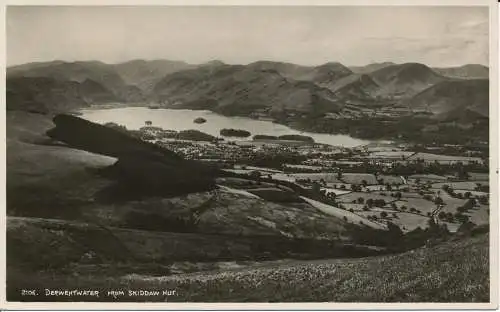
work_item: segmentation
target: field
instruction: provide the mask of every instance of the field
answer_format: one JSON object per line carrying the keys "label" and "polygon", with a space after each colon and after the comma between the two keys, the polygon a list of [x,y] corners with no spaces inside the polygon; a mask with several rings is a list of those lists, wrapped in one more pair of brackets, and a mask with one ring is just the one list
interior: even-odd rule
{"label": "field", "polygon": [[341,180],[345,182],[345,183],[361,185],[363,180],[365,180],[369,185],[378,184],[377,180],[373,174],[355,173],[343,173],[342,176]]}
{"label": "field", "polygon": [[325,182],[330,183],[339,183],[343,182],[339,180],[336,173],[296,173],[294,174],[290,174],[290,175],[298,180],[301,179],[309,179],[313,181],[320,181],[322,178]]}
{"label": "field", "polygon": [[335,189],[340,189],[344,191],[345,190],[351,190],[351,184],[345,183],[327,183],[327,187]]}
{"label": "field", "polygon": [[395,185],[391,186],[391,191],[387,191],[386,188],[386,187],[387,186],[378,184],[376,185],[369,185],[363,188],[363,189],[368,190],[374,192],[384,192],[389,193],[400,190],[401,191],[405,191],[409,189],[411,187],[407,184],[402,184],[397,186]]}
{"label": "field", "polygon": [[477,183],[479,183],[483,185],[488,185],[490,184],[486,181],[464,181],[460,182],[454,182],[438,183],[432,184],[432,188],[442,188],[443,185],[447,185],[453,188],[453,189],[468,190],[472,191],[473,190],[477,187]]}
{"label": "field", "polygon": [[467,201],[467,200],[455,198],[451,196],[447,193],[443,191],[441,191],[440,196],[443,200],[445,204],[442,210],[442,211],[447,212],[455,213],[457,212],[457,208],[464,205]]}
{"label": "field", "polygon": [[357,213],[361,211],[363,211],[364,204],[360,204],[346,203],[342,203],[343,207],[347,210],[353,209]]}
{"label": "field", "polygon": [[472,197],[488,196],[489,194],[489,193],[477,191],[466,190],[454,189],[454,193],[458,194],[462,194],[463,195],[468,192],[472,195]]}
{"label": "field", "polygon": [[436,154],[424,153],[417,153],[407,158],[410,160],[423,159],[421,160],[428,161],[449,162],[460,162],[481,161],[481,159],[476,157],[453,156]]}
{"label": "field", "polygon": [[380,191],[384,192],[386,191],[386,187],[385,185],[381,185],[377,184],[378,185],[369,185],[364,188],[365,189],[371,191],[377,191],[381,192]]}
{"label": "field", "polygon": [[329,193],[333,193],[338,196],[350,193],[352,192],[349,190],[345,190],[330,188],[321,188],[321,190],[325,190],[327,194]]}
{"label": "field", "polygon": [[368,220],[364,218],[357,214],[338,208],[304,197],[301,196],[301,198],[322,212],[329,215],[339,218],[347,218],[347,221],[357,224],[361,222],[366,225],[374,228],[381,229],[386,228],[381,225],[377,223]]}
{"label": "field", "polygon": [[399,176],[387,175],[379,175],[378,179],[383,179],[384,181],[384,185],[385,183],[394,184],[404,184],[404,182],[405,182],[403,178]]}
{"label": "field", "polygon": [[489,208],[489,206],[487,205],[483,205],[478,208],[473,209],[466,213],[465,214],[470,216],[470,221],[478,225],[490,224],[490,216],[488,212]]}
{"label": "field", "polygon": [[373,152],[366,158],[378,158],[395,159],[399,159],[406,158],[414,154],[414,152],[402,151],[381,151],[377,152]]}
{"label": "field", "polygon": [[323,169],[323,167],[319,166],[305,165],[301,165],[285,164],[284,166],[291,169],[303,169],[314,170],[319,171]]}
{"label": "field", "polygon": [[366,200],[370,198],[374,200],[378,199],[382,199],[386,201],[386,203],[388,203],[396,200],[396,198],[390,196],[386,196],[380,195],[376,193],[357,192],[353,192],[346,194],[337,196],[336,200],[339,202],[348,203],[352,203],[353,200],[358,200],[358,198],[363,198],[366,203]]}
{"label": "field", "polygon": [[469,175],[471,180],[482,181],[489,181],[490,176],[489,175],[488,173],[478,173],[470,172]]}
{"label": "field", "polygon": [[404,205],[409,209],[414,208],[421,211],[424,216],[428,213],[426,212],[432,212],[436,207],[435,203],[422,198],[417,198],[410,197],[406,198],[402,198],[402,200],[397,202],[398,207],[400,202],[402,204],[400,205]]}
{"label": "field", "polygon": [[447,177],[439,175],[431,174],[415,174],[408,177],[412,180],[420,179],[424,183],[428,181],[432,182],[441,181],[447,181],[448,179]]}
{"label": "field", "polygon": [[397,225],[405,232],[411,231],[419,227],[423,229],[427,228],[428,226],[429,217],[424,216],[410,213],[398,212],[397,214],[397,218],[394,218],[390,221]]}

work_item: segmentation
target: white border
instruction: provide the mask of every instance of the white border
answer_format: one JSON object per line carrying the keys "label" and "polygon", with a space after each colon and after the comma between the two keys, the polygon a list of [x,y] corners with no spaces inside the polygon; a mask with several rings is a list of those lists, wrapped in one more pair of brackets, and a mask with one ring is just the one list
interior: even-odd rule
{"label": "white border", "polygon": [[[301,310],[357,310],[368,309],[391,310],[407,310],[448,309],[457,310],[498,309],[498,258],[499,225],[498,198],[498,177],[498,157],[499,153],[498,130],[499,111],[498,106],[498,90],[500,86],[498,82],[498,34],[499,30],[498,19],[498,5],[496,1],[490,0],[308,0],[192,0],[188,1],[176,0],[144,0],[43,0],[35,1],[18,0],[3,1],[1,8],[4,21],[1,25],[2,29],[3,43],[1,51],[4,68],[6,63],[5,36],[5,5],[164,5],[295,5],[299,6],[320,5],[380,6],[384,5],[413,6],[469,6],[486,5],[490,7],[490,51],[489,55],[490,81],[490,187],[492,191],[490,217],[490,303],[79,303],[17,303],[5,301],[6,251],[4,247],[0,251],[0,260],[3,264],[0,271],[3,281],[0,285],[0,309],[33,310],[76,309],[85,310],[108,309],[119,310],[124,309],[131,310],[135,309],[146,310],[250,310],[254,309],[263,310]],[[1,109],[0,114],[0,119],[3,125],[0,129],[0,133],[3,139],[2,143],[1,164],[1,177],[4,187],[6,182],[5,109]],[[6,216],[6,206],[5,202],[6,188],[2,187],[0,191],[2,202],[0,206],[2,216]],[[6,217],[0,219],[2,246],[5,246]],[[5,70],[3,69],[1,87],[3,103],[5,108]]]}

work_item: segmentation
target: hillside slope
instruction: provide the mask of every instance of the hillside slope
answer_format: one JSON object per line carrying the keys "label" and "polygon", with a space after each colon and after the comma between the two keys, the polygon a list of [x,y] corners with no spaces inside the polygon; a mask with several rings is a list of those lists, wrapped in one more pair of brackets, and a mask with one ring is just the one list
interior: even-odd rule
{"label": "hillside slope", "polygon": [[29,64],[11,67],[7,69],[7,79],[22,77],[39,77],[50,78],[64,82],[83,82],[86,80],[90,80],[101,85],[112,92],[116,97],[122,101],[131,102],[140,101],[145,98],[139,88],[127,85],[120,75],[116,71],[112,65],[107,64],[97,61],[75,62],[64,62],[56,61],[54,62]]}
{"label": "hillside slope", "polygon": [[158,60],[145,61],[147,60],[132,60],[122,63],[114,64],[114,67],[117,72],[128,85],[133,85],[138,87],[147,94],[151,92],[157,82],[161,80],[165,76],[171,73],[192,68],[196,66],[180,61]]}
{"label": "hillside slope", "polygon": [[330,88],[335,94],[343,98],[350,97],[354,96],[360,98],[373,98],[379,89],[379,85],[367,74],[352,74],[339,80],[333,84]]}
{"label": "hillside slope", "polygon": [[349,66],[349,69],[355,73],[359,73],[359,74],[363,73],[367,74],[385,67],[391,66],[396,64],[392,62],[384,62],[380,63],[374,63],[363,66]]}
{"label": "hillside slope", "polygon": [[178,106],[183,108],[210,109],[225,114],[244,115],[259,109],[270,109],[279,111],[290,110],[305,112],[316,111],[336,111],[340,109],[332,92],[309,81],[297,81],[282,76],[278,71],[271,69],[262,70],[240,65],[225,65],[202,66],[195,69],[178,72],[167,76],[155,86],[154,93],[160,99],[167,99],[171,102],[181,102]]}
{"label": "hillside slope", "polygon": [[[53,78],[41,77],[17,77],[6,80],[6,110],[20,110],[45,113],[52,111],[66,111],[89,106],[92,99],[110,96],[107,92],[99,86],[96,86],[91,82],[87,80],[82,84],[78,82],[68,81],[59,81]],[[86,96],[83,96],[84,89]]]}
{"label": "hillside slope", "polygon": [[369,74],[372,78],[380,87],[378,94],[382,96],[390,96],[408,98],[429,87],[437,83],[448,79],[431,70],[430,68],[425,65],[417,63],[406,63],[404,64],[398,64],[384,67]]}
{"label": "hillside slope", "polygon": [[[161,294],[151,297],[123,297],[125,301],[230,302],[482,302],[489,303],[489,246],[487,233],[476,237],[447,242],[431,248],[424,248],[398,255],[355,259],[304,261],[289,261],[279,264],[268,263],[242,268],[166,276],[159,276],[162,272],[155,272],[155,276],[140,274],[123,274],[118,267],[114,278],[78,273],[71,276],[61,276],[45,273],[37,274],[28,285],[21,278],[27,274],[19,270],[11,270],[8,274],[8,299],[13,300],[39,300],[44,298],[20,298],[14,291],[26,286],[41,289],[48,287],[55,288],[64,288],[68,285],[78,285],[92,289],[141,289],[145,290],[176,289],[176,295],[167,297]],[[115,298],[102,296],[79,299],[93,301],[113,301]]]}
{"label": "hillside slope", "polygon": [[454,78],[475,79],[489,79],[489,68],[486,66],[478,64],[468,64],[463,66],[455,67],[437,68],[433,68],[433,70],[442,75]]}
{"label": "hillside slope", "polygon": [[444,81],[423,91],[415,96],[408,102],[410,108],[416,111],[422,110],[430,112],[439,117],[444,119],[472,112],[476,114],[487,118],[489,114],[489,81],[486,79],[472,79],[470,80]]}

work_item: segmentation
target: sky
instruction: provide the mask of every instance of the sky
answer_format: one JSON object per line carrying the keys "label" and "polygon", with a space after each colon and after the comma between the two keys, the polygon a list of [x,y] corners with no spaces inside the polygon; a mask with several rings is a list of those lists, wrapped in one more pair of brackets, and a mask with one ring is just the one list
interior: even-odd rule
{"label": "sky", "polygon": [[57,60],[72,61],[98,60],[108,63],[116,63],[136,59],[160,59],[179,60],[197,64],[217,59],[230,64],[245,64],[260,60],[289,62],[304,65],[317,65],[329,62],[338,62],[350,66],[389,61],[397,63],[418,62],[433,66],[457,66],[470,63],[488,65],[489,39],[488,7],[428,6],[322,6],[282,6],[278,7],[260,6],[196,6],[192,7],[166,6],[105,7],[95,6],[8,6],[6,18],[7,44],[7,66],[26,63]]}

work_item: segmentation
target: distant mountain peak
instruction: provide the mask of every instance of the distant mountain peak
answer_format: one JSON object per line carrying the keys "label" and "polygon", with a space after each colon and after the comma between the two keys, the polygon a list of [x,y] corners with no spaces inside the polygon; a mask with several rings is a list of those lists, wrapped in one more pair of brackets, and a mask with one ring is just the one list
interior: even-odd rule
{"label": "distant mountain peak", "polygon": [[327,69],[335,71],[339,71],[348,73],[352,73],[352,72],[349,68],[342,64],[338,62],[327,62],[317,67],[317,68],[322,69]]}
{"label": "distant mountain peak", "polygon": [[454,78],[469,79],[474,79],[489,78],[489,67],[479,64],[465,64],[465,65],[454,67],[441,67],[433,68],[434,70],[442,75]]}
{"label": "distant mountain peak", "polygon": [[212,60],[207,62],[203,64],[201,65],[203,66],[222,66],[227,64],[220,60]]}

